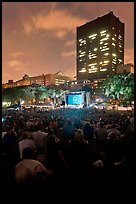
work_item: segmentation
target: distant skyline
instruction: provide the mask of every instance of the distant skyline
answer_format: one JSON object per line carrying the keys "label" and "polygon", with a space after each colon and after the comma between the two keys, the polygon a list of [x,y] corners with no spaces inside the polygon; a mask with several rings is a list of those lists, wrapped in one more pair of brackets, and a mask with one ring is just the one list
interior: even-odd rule
{"label": "distant skyline", "polygon": [[11,79],[15,81],[20,79],[26,74],[33,76],[61,71],[66,75],[72,77],[76,76],[76,28],[95,19],[99,16],[102,16],[112,11],[115,16],[119,18],[122,23],[125,23],[125,48],[124,63],[130,63],[134,64],[134,2],[2,2],[2,82],[5,83]]}

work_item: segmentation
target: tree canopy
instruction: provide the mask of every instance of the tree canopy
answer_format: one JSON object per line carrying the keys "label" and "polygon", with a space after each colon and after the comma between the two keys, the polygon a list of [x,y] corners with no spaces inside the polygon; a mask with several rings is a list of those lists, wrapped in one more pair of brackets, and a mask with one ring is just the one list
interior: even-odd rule
{"label": "tree canopy", "polygon": [[12,102],[11,103],[13,104],[20,101],[20,100],[24,100],[27,103],[34,100],[37,102],[40,101],[44,101],[48,98],[54,102],[62,101],[64,96],[64,93],[67,92],[63,90],[58,88],[59,87],[48,87],[37,85],[33,85],[29,86],[23,86],[11,88],[3,89],[2,94],[2,101]]}
{"label": "tree canopy", "polygon": [[109,76],[103,83],[104,94],[107,96],[109,96],[114,99],[116,100],[129,101],[130,101],[134,100],[134,74],[130,73],[125,73],[121,74],[118,74]]}

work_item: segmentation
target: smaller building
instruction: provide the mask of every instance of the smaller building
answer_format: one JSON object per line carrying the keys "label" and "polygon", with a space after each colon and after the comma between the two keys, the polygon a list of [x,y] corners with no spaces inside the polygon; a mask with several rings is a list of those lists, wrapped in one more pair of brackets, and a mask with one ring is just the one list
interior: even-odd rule
{"label": "smaller building", "polygon": [[17,85],[17,83],[15,82],[12,81],[14,80],[8,80],[8,82],[3,84],[2,83],[2,87],[3,89],[16,87]]}
{"label": "smaller building", "polygon": [[74,78],[67,76],[66,76],[60,71],[54,74],[44,74],[36,76],[31,77],[26,74],[23,77],[23,78],[15,82],[12,81],[14,80],[9,80],[8,83],[2,84],[2,88],[10,88],[18,86],[22,86],[35,85],[40,85],[44,86],[55,85],[57,86],[62,85],[65,83],[70,81],[74,79]]}
{"label": "smaller building", "polygon": [[117,73],[134,73],[134,65],[130,63],[126,64],[117,66]]}
{"label": "smaller building", "polygon": [[74,79],[74,78],[66,76],[60,71],[54,74],[46,74],[46,84],[45,82],[46,86],[51,85],[53,84],[58,86],[70,81]]}
{"label": "smaller building", "polygon": [[25,86],[30,85],[30,78],[26,73],[21,80],[16,81],[17,86]]}
{"label": "smaller building", "polygon": [[33,85],[33,84],[36,85],[34,84],[39,85],[46,86],[45,80],[45,76],[43,73],[42,75],[30,77],[30,84]]}

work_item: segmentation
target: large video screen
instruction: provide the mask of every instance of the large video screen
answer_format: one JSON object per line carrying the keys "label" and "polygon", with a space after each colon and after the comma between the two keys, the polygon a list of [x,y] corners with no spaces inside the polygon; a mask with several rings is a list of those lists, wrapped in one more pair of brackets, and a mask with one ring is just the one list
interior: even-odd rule
{"label": "large video screen", "polygon": [[78,95],[79,94],[69,94],[68,96],[67,94],[68,100],[68,105],[78,105],[82,104],[82,94]]}

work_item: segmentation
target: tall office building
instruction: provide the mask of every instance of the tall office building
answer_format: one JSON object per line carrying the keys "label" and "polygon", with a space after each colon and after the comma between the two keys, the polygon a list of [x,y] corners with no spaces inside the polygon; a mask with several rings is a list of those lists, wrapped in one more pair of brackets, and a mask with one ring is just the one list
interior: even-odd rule
{"label": "tall office building", "polygon": [[114,15],[112,11],[107,14],[83,25],[79,27],[77,27],[77,79],[80,80],[89,79],[87,80],[99,79],[107,77],[109,75],[116,73],[118,64],[119,65],[124,64],[124,23],[123,23]]}

